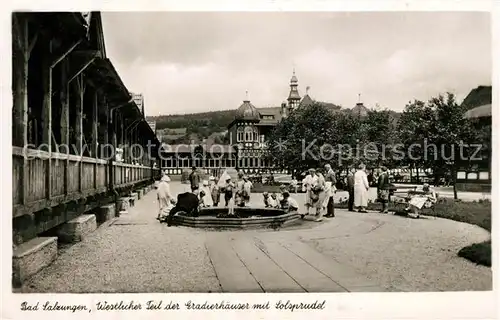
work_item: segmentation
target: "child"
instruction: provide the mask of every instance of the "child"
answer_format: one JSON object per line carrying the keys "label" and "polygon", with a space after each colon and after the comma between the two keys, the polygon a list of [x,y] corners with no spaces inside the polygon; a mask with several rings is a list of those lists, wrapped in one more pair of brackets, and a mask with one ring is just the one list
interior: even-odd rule
{"label": "child", "polygon": [[269,196],[268,192],[264,192],[263,195],[263,199],[265,207],[267,208],[271,207],[269,200],[270,200],[269,197]]}
{"label": "child", "polygon": [[205,197],[206,195],[204,191],[202,190],[200,190],[198,195],[199,197],[199,204],[200,208],[208,207],[210,205],[206,204]]}
{"label": "child", "polygon": [[220,196],[220,191],[219,187],[216,183],[215,181],[215,177],[212,176],[209,178],[210,184],[209,188],[213,203],[214,207],[217,207],[219,202]]}
{"label": "child", "polygon": [[279,204],[277,197],[277,196],[274,192],[272,195],[271,193],[271,198],[269,199],[269,203],[270,207],[274,208],[278,208],[280,207]]}
{"label": "child", "polygon": [[224,188],[224,192],[225,206],[227,207],[229,206],[229,202],[232,200],[234,206],[234,201],[233,192],[234,186],[229,177],[227,180],[226,178],[226,184]]}
{"label": "child", "polygon": [[249,180],[247,176],[244,176],[243,181],[244,181],[243,188],[243,200],[245,204],[247,204],[249,203],[250,199],[251,190],[253,186],[252,182]]}
{"label": "child", "polygon": [[289,192],[284,192],[283,195],[282,209],[287,210],[288,213],[295,212],[299,211],[298,210],[298,204],[296,200],[290,197],[290,196]]}

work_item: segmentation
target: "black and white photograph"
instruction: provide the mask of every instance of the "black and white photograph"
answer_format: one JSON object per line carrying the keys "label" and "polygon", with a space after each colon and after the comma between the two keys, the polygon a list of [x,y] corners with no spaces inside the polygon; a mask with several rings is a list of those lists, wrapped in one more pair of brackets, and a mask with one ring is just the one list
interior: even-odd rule
{"label": "black and white photograph", "polygon": [[[492,260],[492,143],[493,64],[492,15],[486,11],[99,11],[15,11],[11,12],[12,118],[12,294],[202,293],[332,293],[372,293],[492,291],[493,287]],[[100,302],[98,310],[131,310],[136,302]],[[322,299],[295,308],[322,309]],[[281,309],[293,308],[283,299]]]}

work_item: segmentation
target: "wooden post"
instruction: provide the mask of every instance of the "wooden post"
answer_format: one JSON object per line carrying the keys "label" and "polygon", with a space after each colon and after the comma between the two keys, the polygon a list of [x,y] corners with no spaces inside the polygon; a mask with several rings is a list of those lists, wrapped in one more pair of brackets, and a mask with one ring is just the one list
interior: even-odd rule
{"label": "wooden post", "polygon": [[68,61],[63,61],[61,67],[61,79],[62,77],[61,86],[62,86],[60,91],[61,111],[60,125],[61,129],[61,142],[62,146],[65,146],[66,150],[65,149],[66,157],[64,175],[65,182],[64,185],[64,194],[67,195],[69,191],[69,183],[70,179],[69,174],[69,153],[70,149],[69,132],[69,106],[68,83]]}
{"label": "wooden post", "polygon": [[13,97],[13,145],[23,147],[23,163],[21,176],[22,180],[21,203],[25,205],[28,201],[29,171],[29,166],[26,151],[28,144],[27,128],[28,124],[28,64],[29,60],[28,43],[28,22],[17,13],[13,13],[12,17],[13,29],[13,41],[15,42],[13,48],[15,54],[13,54],[13,84],[14,88]]}
{"label": "wooden post", "polygon": [[124,135],[124,127],[123,123],[124,119],[123,120],[123,116],[120,112],[120,124],[119,128],[120,132],[120,142],[119,142],[123,151],[123,162],[127,162],[125,160],[127,159],[126,152],[124,144],[126,143],[126,138]]}
{"label": "wooden post", "polygon": [[[85,86],[83,76],[81,73],[76,79],[77,89],[77,103],[75,107],[76,109],[76,121],[75,125],[76,141],[76,150],[81,158],[83,155],[83,109]],[[79,191],[82,192],[82,175],[83,163],[80,157],[79,169]]]}
{"label": "wooden post", "polygon": [[103,106],[105,110],[105,124],[106,124],[105,128],[106,128],[104,136],[104,144],[106,147],[107,148],[103,149],[103,154],[105,158],[108,158],[109,156],[108,150],[108,146],[107,146],[110,140],[109,137],[109,128],[110,114],[109,105],[105,99],[105,97],[103,97]]}
{"label": "wooden post", "polygon": [[52,40],[50,40],[48,44],[48,50],[44,50],[43,54],[42,71],[41,69],[42,77],[43,99],[42,112],[43,130],[42,143],[46,145],[49,156],[47,163],[46,175],[45,178],[46,198],[50,200],[51,196],[51,180],[52,162],[51,158],[52,148],[52,105],[52,74],[51,63],[52,65],[51,44]]}
{"label": "wooden post", "polygon": [[[98,135],[99,137],[98,128],[98,97],[97,92],[98,91],[94,90],[93,102],[92,115],[92,137],[93,135],[92,144],[92,153],[94,154],[94,158],[98,159]],[[94,189],[98,188],[97,187],[97,172],[98,166],[96,161],[94,164]]]}
{"label": "wooden post", "polygon": [[[116,110],[114,116],[113,114],[112,139],[112,143],[114,147],[115,157],[116,155],[116,149],[118,145],[117,142],[117,129],[118,131],[117,119]],[[112,166],[111,170],[112,174],[112,180],[113,184],[117,183],[116,182],[116,166]]]}

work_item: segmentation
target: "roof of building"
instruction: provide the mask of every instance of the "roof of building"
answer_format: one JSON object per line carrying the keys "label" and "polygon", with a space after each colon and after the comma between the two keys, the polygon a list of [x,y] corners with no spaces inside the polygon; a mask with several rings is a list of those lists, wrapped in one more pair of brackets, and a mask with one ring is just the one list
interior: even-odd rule
{"label": "roof of building", "polygon": [[464,117],[469,119],[474,118],[482,118],[491,117],[492,115],[492,106],[491,104],[487,104],[468,110],[464,115]]}
{"label": "roof of building", "polygon": [[214,153],[233,153],[235,152],[234,148],[230,145],[214,144],[181,144],[171,145],[163,143],[162,146],[162,151],[165,153],[194,153],[199,150],[200,151]]}
{"label": "roof of building", "polygon": [[301,99],[300,95],[297,89],[296,88],[292,88],[290,91],[289,95],[288,100],[297,100]]}
{"label": "roof of building", "polygon": [[313,100],[307,93],[302,99],[299,105],[299,107],[304,106],[313,105],[311,104],[316,103],[321,105],[329,109],[334,110],[339,110],[342,108],[339,106],[332,103],[320,101]]}
{"label": "roof of building", "polygon": [[162,129],[158,129],[157,131],[159,134],[172,135],[185,135],[187,132],[187,128],[166,128]]}
{"label": "roof of building", "polygon": [[351,109],[351,113],[355,115],[357,115],[363,117],[368,115],[369,109],[362,103],[357,103],[356,106]]}
{"label": "roof of building", "polygon": [[467,111],[474,108],[492,103],[492,86],[479,86],[471,91],[462,102],[462,105],[466,107]]}
{"label": "roof of building", "polygon": [[243,103],[236,111],[235,119],[240,120],[260,120],[260,114],[256,107],[252,104],[251,104],[249,100],[244,100]]}

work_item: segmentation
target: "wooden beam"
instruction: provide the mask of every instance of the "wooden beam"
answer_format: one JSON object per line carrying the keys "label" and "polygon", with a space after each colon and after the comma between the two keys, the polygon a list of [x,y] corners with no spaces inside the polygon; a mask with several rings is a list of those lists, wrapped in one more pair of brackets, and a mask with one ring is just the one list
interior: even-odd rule
{"label": "wooden beam", "polygon": [[48,150],[49,156],[47,163],[45,187],[46,189],[46,198],[50,200],[51,196],[51,176],[52,162],[51,158],[52,146],[52,70],[50,66],[50,53],[51,39],[47,45],[47,50],[44,50],[42,60],[42,71],[41,69],[42,79],[43,97],[42,112],[43,130],[42,143],[46,145]]}
{"label": "wooden beam", "polygon": [[79,39],[65,51],[56,55],[51,64],[51,68],[53,68],[64,59],[65,59],[67,55],[71,53],[82,41],[84,39]]}
{"label": "wooden beam", "polygon": [[[79,156],[82,157],[83,155],[83,109],[84,89],[85,91],[83,76],[79,76],[76,83],[77,91],[77,102],[75,107],[76,109],[75,133],[76,139],[76,149]],[[82,168],[83,170],[82,161],[79,164],[79,191],[82,192]]]}
{"label": "wooden beam", "polygon": [[[99,134],[98,129],[98,96],[94,89],[93,93],[93,97],[92,120],[92,134],[93,138],[92,143],[92,151],[94,158],[98,159],[98,138]],[[98,167],[96,162],[94,165],[94,183],[93,188],[96,189],[97,187],[97,169]]]}
{"label": "wooden beam", "polygon": [[[106,100],[104,96],[103,98],[103,106],[105,110],[105,124],[106,124],[105,128],[106,128],[104,136],[104,144],[107,146],[109,142],[109,127],[110,129],[109,123],[110,119],[109,116],[110,110],[109,105]],[[108,149],[106,146],[106,151],[104,152],[104,156],[106,159],[109,155],[108,154]]]}
{"label": "wooden beam", "polygon": [[[70,123],[69,114],[69,104],[68,83],[67,79],[68,65],[68,61],[63,61],[63,64],[61,68],[61,79],[60,102],[61,110],[60,115],[61,145],[66,147],[65,154],[69,155],[70,148],[69,133],[69,121]],[[69,157],[67,157],[65,162],[64,179],[64,194],[67,195],[68,193],[70,180],[69,171]]]}
{"label": "wooden beam", "polygon": [[26,53],[26,48],[25,44],[28,38],[28,25],[25,19],[19,20],[19,14],[15,13],[12,15],[13,23],[13,39],[18,44],[15,50],[20,54],[14,54],[13,59],[13,145],[23,148],[24,152],[22,171],[21,202],[24,206],[28,202],[29,178],[29,164],[26,154],[26,150],[28,143],[28,81],[28,57]]}
{"label": "wooden beam", "polygon": [[[95,59],[99,57],[99,52],[97,51],[79,51],[73,53],[70,58],[74,64],[76,65],[75,69],[70,72],[69,83],[79,75],[93,63]],[[75,61],[74,63],[73,61],[74,59]]]}
{"label": "wooden beam", "polygon": [[17,44],[18,50],[23,51],[21,52],[26,53],[28,39],[27,34],[28,25],[27,21],[28,20],[23,17],[21,17],[19,13],[13,13],[12,16],[13,35],[13,39]]}
{"label": "wooden beam", "polygon": [[38,38],[40,31],[38,30],[35,34],[32,40],[30,41],[29,42],[27,50],[27,54],[28,58],[28,60],[34,47],[38,39]]}

